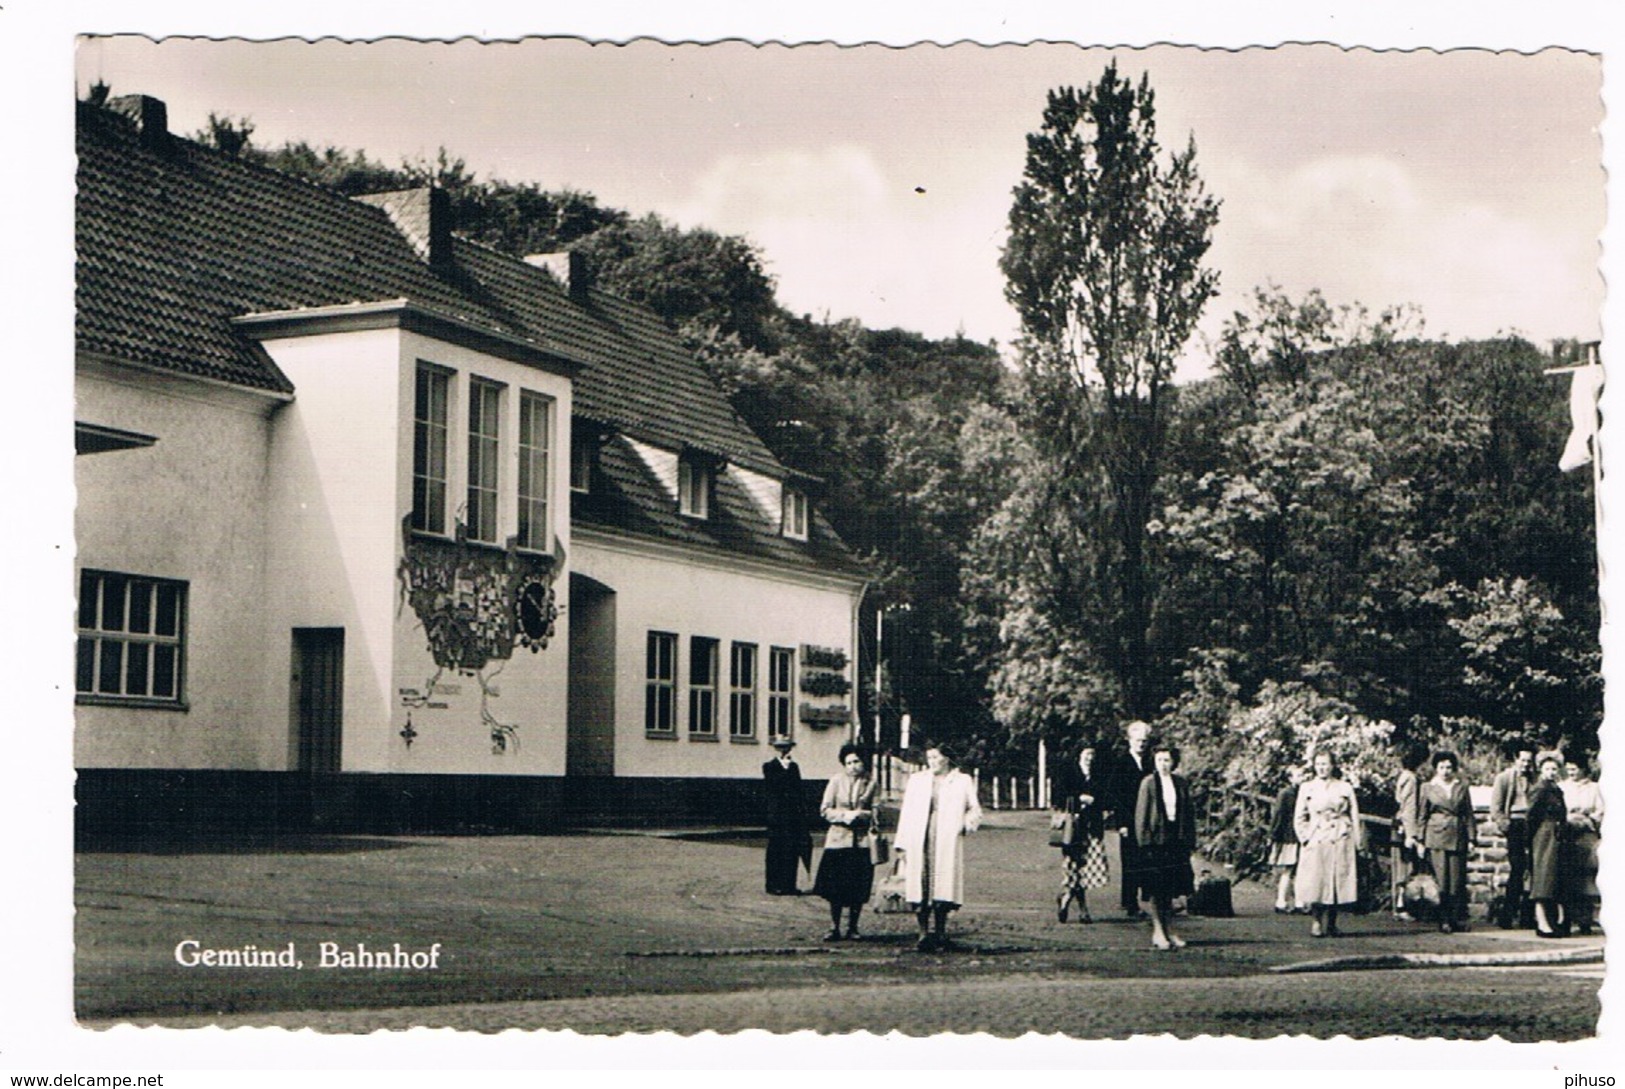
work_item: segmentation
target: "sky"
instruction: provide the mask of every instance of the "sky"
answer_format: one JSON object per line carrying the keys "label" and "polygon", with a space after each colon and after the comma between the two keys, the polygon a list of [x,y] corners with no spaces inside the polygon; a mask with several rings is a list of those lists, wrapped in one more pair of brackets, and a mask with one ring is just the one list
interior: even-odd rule
{"label": "sky", "polygon": [[997,266],[1009,205],[1049,88],[1094,82],[1110,60],[1134,80],[1147,74],[1156,93],[1159,139],[1170,150],[1195,139],[1201,176],[1223,204],[1209,257],[1222,285],[1186,355],[1186,377],[1201,372],[1205,343],[1260,285],[1277,284],[1294,298],[1318,287],[1333,304],[1415,305],[1429,335],[1456,340],[1517,332],[1536,340],[1600,337],[1599,238],[1605,219],[1600,57],[1572,50],[1375,52],[1315,44],[1235,51],[1168,46],[1111,50],[1069,44],[913,46],[594,43],[574,37],[505,42],[159,40],[129,35],[84,39],[76,54],[76,81],[165,99],[174,131],[195,133],[211,112],[251,120],[259,146],[294,140],[361,150],[389,164],[448,151],[481,177],[593,192],[602,204],[747,237],[761,249],[783,305],[795,312],[1009,345],[1020,331]]}

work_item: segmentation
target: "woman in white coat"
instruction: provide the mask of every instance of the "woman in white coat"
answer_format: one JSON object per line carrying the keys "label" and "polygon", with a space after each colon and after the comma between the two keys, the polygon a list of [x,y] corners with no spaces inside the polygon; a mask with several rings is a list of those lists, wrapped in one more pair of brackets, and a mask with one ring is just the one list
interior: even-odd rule
{"label": "woman in white coat", "polygon": [[1299,905],[1312,909],[1314,918],[1310,933],[1317,938],[1339,935],[1337,916],[1340,907],[1352,907],[1357,901],[1357,854],[1361,839],[1361,820],[1354,788],[1341,778],[1333,755],[1323,750],[1313,757],[1314,778],[1300,786],[1294,825],[1301,845],[1296,874],[1296,897]]}
{"label": "woman in white coat", "polygon": [[923,952],[946,947],[945,928],[947,915],[963,903],[963,836],[978,829],[982,815],[973,778],[954,768],[952,757],[941,745],[931,744],[925,751],[927,769],[911,775],[905,788],[896,835],[895,849],[903,856],[907,899],[915,912],[919,928],[918,948]]}

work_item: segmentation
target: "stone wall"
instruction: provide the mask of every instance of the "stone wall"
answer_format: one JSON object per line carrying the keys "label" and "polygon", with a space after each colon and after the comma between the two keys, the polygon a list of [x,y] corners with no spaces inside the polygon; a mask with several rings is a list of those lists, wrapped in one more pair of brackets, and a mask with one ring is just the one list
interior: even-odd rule
{"label": "stone wall", "polygon": [[1490,901],[1504,886],[1510,871],[1507,856],[1505,839],[1490,819],[1488,806],[1475,806],[1474,815],[1477,826],[1477,845],[1469,855],[1467,878],[1470,909],[1482,907],[1486,911]]}

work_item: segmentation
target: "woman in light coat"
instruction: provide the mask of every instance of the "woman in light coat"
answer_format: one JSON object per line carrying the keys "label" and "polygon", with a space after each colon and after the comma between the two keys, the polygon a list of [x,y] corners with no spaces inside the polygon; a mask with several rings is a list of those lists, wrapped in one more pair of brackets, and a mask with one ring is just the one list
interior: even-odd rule
{"label": "woman in light coat", "polygon": [[830,778],[823,795],[820,811],[828,826],[813,891],[828,902],[832,926],[825,941],[842,941],[841,920],[843,908],[849,917],[844,939],[853,940],[859,938],[858,923],[860,914],[872,891],[873,866],[866,838],[875,827],[874,800],[876,785],[862,751],[856,745],[846,744],[838,752],[843,774]]}
{"label": "woman in light coat", "polygon": [[1570,759],[1565,766],[1565,777],[1559,784],[1566,803],[1570,854],[1569,873],[1570,914],[1580,933],[1589,935],[1594,925],[1601,892],[1597,883],[1600,827],[1604,814],[1604,805],[1600,787],[1579,759]]}
{"label": "woman in light coat", "polygon": [[1299,905],[1311,908],[1314,917],[1310,933],[1317,938],[1338,935],[1337,914],[1340,908],[1358,901],[1357,854],[1361,837],[1360,815],[1354,789],[1341,778],[1333,754],[1324,751],[1316,753],[1313,760],[1314,777],[1300,787],[1294,823],[1300,844],[1295,893]]}
{"label": "woman in light coat", "polygon": [[935,743],[925,750],[927,769],[911,775],[905,788],[894,846],[904,859],[906,897],[916,914],[919,928],[918,948],[923,952],[946,947],[945,927],[947,915],[964,902],[963,836],[978,829],[982,815],[972,777],[954,768],[951,755]]}
{"label": "woman in light coat", "polygon": [[1441,932],[1448,933],[1467,929],[1466,858],[1476,841],[1476,824],[1467,787],[1457,776],[1458,761],[1454,753],[1442,750],[1433,757],[1434,776],[1421,787],[1421,805],[1423,840],[1434,876],[1439,885]]}

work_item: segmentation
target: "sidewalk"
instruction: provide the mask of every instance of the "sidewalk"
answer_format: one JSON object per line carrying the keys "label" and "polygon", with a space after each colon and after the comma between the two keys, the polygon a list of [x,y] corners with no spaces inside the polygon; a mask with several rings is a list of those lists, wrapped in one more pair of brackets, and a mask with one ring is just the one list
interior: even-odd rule
{"label": "sidewalk", "polygon": [[[1496,955],[1510,963],[1560,952],[1573,957],[1601,955],[1601,937],[1553,942],[1479,926],[1456,936],[1378,916],[1348,916],[1341,939],[1312,939],[1306,917],[1273,914],[1271,889],[1249,881],[1234,886],[1235,918],[1183,918],[1177,924],[1191,945],[1175,954],[1151,951],[1147,924],[1122,918],[1114,886],[1093,893],[1094,924],[1056,922],[1059,854],[1046,845],[1044,813],[990,812],[982,831],[966,839],[967,903],[949,922],[954,953],[916,954],[912,916],[865,914],[863,940],[826,944],[827,905],[813,897],[768,897],[762,891],[762,850],[747,830],[725,829],[523,837],[303,837],[282,842],[238,840],[80,853],[76,872],[76,1002],[81,1017],[95,1023],[235,1014],[272,1018],[274,1011],[330,1011],[705,994],[790,992],[806,988],[995,984],[1019,979],[1217,981],[1269,978],[1283,968],[1333,957],[1383,958],[1407,954]],[[297,949],[306,970],[189,968],[176,963],[175,946],[188,938],[203,948]],[[322,941],[346,950],[426,950],[438,942],[442,952],[433,971],[316,969]]]}

